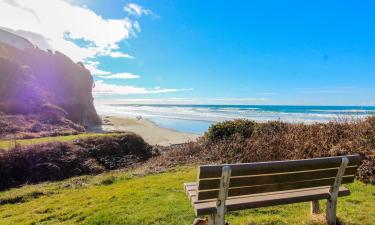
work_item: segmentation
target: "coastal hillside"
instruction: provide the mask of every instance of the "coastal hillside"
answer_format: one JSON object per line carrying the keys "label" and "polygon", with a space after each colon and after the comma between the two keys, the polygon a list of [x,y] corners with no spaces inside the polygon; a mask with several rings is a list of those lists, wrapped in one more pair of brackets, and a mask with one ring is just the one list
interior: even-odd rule
{"label": "coastal hillside", "polygon": [[[172,168],[203,164],[240,163],[325,157],[355,154],[361,154],[362,160],[355,178],[365,183],[375,184],[375,117],[370,117],[362,120],[346,122],[317,123],[312,125],[286,123],[278,121],[259,123],[248,120],[240,120],[228,121],[212,125],[204,135],[193,142],[167,146],[151,145],[147,144],[142,137],[132,133],[115,134],[85,138],[76,140],[56,138],[26,140],[0,152],[0,191],[32,183],[37,183],[45,181],[54,181],[85,174],[97,174],[117,169],[128,169],[140,166],[142,171],[155,172],[162,172]],[[7,143],[0,142],[0,148],[6,148],[10,144],[8,140]]]}
{"label": "coastal hillside", "polygon": [[[318,123],[309,125],[284,123],[279,121],[262,123],[246,120],[237,120],[220,123],[211,126],[203,137],[194,142],[163,147],[149,145],[139,136],[130,133],[116,134],[109,134],[93,137],[65,141],[59,137],[46,139],[28,140],[12,148],[0,151],[0,224],[189,224],[194,218],[194,213],[182,187],[182,183],[196,180],[196,166],[201,164],[231,163],[310,158],[359,153],[364,160],[358,169],[357,182],[346,186],[352,192],[351,196],[341,198],[338,207],[338,217],[341,224],[372,224],[374,203],[374,158],[375,116],[362,120],[347,122]],[[315,218],[309,217],[309,202],[296,204],[262,208],[229,213],[227,218],[233,224],[325,224],[323,212]]]}
{"label": "coastal hillside", "polygon": [[[82,63],[75,63],[70,58],[59,52],[44,51],[39,49],[26,40],[16,35],[0,29],[0,110],[3,119],[5,114],[15,121],[26,120],[55,120],[56,124],[62,124],[75,130],[82,130],[81,128],[77,129],[70,122],[84,126],[101,123],[94,107],[92,94],[93,80],[89,70],[84,67]],[[27,118],[14,118],[15,115],[20,115],[27,116]],[[10,120],[7,118],[3,123]]]}

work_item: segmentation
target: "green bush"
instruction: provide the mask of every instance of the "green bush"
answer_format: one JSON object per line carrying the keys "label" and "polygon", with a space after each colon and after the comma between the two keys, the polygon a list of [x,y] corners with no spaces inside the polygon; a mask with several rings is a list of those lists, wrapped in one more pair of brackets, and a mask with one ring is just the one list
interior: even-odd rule
{"label": "green bush", "polygon": [[236,135],[240,135],[241,137],[246,138],[250,137],[256,128],[256,126],[259,124],[253,121],[242,119],[235,119],[237,120],[230,121],[226,121],[214,124],[210,126],[208,130],[205,134],[205,137],[212,141],[217,140],[225,139],[231,137],[236,134]]}

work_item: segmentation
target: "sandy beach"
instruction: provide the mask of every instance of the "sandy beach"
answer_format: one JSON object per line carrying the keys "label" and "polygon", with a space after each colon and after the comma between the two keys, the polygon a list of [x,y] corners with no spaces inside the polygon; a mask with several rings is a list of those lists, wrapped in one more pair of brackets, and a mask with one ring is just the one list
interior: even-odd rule
{"label": "sandy beach", "polygon": [[158,145],[167,146],[167,145],[184,143],[189,141],[193,141],[200,136],[199,135],[187,133],[180,132],[160,127],[151,121],[143,118],[137,119],[133,118],[110,116],[102,116],[103,122],[101,126],[101,130],[106,131],[128,131],[133,132],[143,137],[146,142],[153,145]]}

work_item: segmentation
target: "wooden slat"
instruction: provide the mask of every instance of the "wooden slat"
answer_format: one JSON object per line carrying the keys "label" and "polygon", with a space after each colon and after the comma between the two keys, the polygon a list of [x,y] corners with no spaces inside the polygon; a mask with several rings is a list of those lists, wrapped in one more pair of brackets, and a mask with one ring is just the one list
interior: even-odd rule
{"label": "wooden slat", "polygon": [[[327,179],[311,180],[298,182],[288,183],[281,183],[265,185],[250,186],[246,187],[236,188],[230,188],[229,191],[228,196],[232,196],[249,195],[259,193],[282,191],[295,189],[315,187],[325,186],[334,184],[335,178],[329,178]],[[217,198],[218,194],[218,190],[211,190],[207,191],[198,191],[197,199],[200,200],[212,199]],[[343,177],[342,184],[348,183],[352,183],[354,180],[354,176],[346,176],[348,177]]]}
{"label": "wooden slat", "polygon": [[192,197],[195,197],[196,195],[196,190],[189,190],[191,191],[187,191],[188,196],[191,201]]}
{"label": "wooden slat", "polygon": [[196,182],[187,182],[189,183],[184,183],[184,186],[192,186],[196,185]]}
{"label": "wooden slat", "polygon": [[[336,177],[339,168],[331,168],[329,169],[297,172],[277,174],[257,175],[253,176],[241,177],[231,177],[230,182],[230,187],[252,186],[257,185],[263,185],[280,183],[291,182],[297,182],[306,180],[310,180],[326,178],[332,178]],[[220,179],[207,179],[199,181],[198,189],[202,190],[219,189]],[[353,175],[357,172],[357,167],[350,167],[345,170],[345,176]]]}
{"label": "wooden slat", "polygon": [[197,183],[195,182],[191,182],[193,183],[185,183],[184,186],[185,191],[189,190],[196,189]]}
{"label": "wooden slat", "polygon": [[[240,198],[231,198],[226,201],[227,211],[233,211],[245,209],[264,207],[284,204],[288,204],[302,202],[306,202],[316,200],[329,199],[329,187],[323,187],[319,188],[300,189],[294,191],[276,192],[259,195],[247,196]],[[196,215],[201,216],[216,213],[216,201],[211,201],[207,202],[193,204],[195,209]],[[350,195],[350,191],[344,187],[340,187],[339,194],[340,197]]]}
{"label": "wooden slat", "polygon": [[190,182],[192,183],[184,183],[184,188],[186,193],[191,201],[193,202],[192,199],[193,198],[197,199],[196,198],[197,188],[197,184],[194,182]]}
{"label": "wooden slat", "polygon": [[[282,193],[293,193],[301,191],[311,190],[320,189],[325,189],[331,187],[329,186],[325,186],[321,187],[316,187],[299,189],[282,191],[271,192],[265,193],[261,193],[243,196],[232,196],[227,198],[227,199],[242,198],[249,196],[255,197],[256,196],[261,196],[268,195],[268,196],[276,194],[276,195]],[[215,201],[217,200],[210,199],[202,200],[198,201],[196,196],[197,186],[195,185],[191,185],[189,191],[186,191],[186,193],[188,196],[188,197],[192,202],[193,203],[199,203]]]}
{"label": "wooden slat", "polygon": [[235,164],[213,165],[206,165],[200,166],[199,173],[199,179],[212,178],[216,178],[221,177],[222,166],[230,166],[232,176],[244,176],[275,173],[280,173],[296,171],[317,170],[317,169],[334,168],[339,167],[341,164],[342,157],[346,157],[350,160],[348,166],[357,166],[361,161],[361,156],[357,154],[355,155],[342,156],[334,157],[330,157],[310,159],[298,160],[279,161],[267,162],[249,163]]}

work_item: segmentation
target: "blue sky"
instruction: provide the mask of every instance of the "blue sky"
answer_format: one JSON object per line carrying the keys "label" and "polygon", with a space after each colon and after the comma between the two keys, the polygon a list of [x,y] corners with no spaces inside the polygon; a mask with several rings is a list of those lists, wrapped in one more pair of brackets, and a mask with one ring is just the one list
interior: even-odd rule
{"label": "blue sky", "polygon": [[[191,103],[280,104],[325,105],[375,105],[375,3],[371,1],[285,1],[243,1],[153,0],[133,1],[111,0],[102,1],[86,0],[68,0],[69,4],[89,9],[105,19],[120,19],[126,17],[140,26],[133,26],[135,34],[117,41],[119,47],[116,51],[128,54],[132,57],[111,57],[105,54],[95,56],[96,68],[109,73],[94,77],[99,87],[112,88],[120,91],[107,94],[97,94],[96,99],[130,99],[134,102],[152,102]],[[138,15],[124,9],[130,2],[142,8],[143,12]],[[122,77],[134,79],[103,78],[118,73],[128,73]],[[121,86],[129,87],[122,92]]]}

